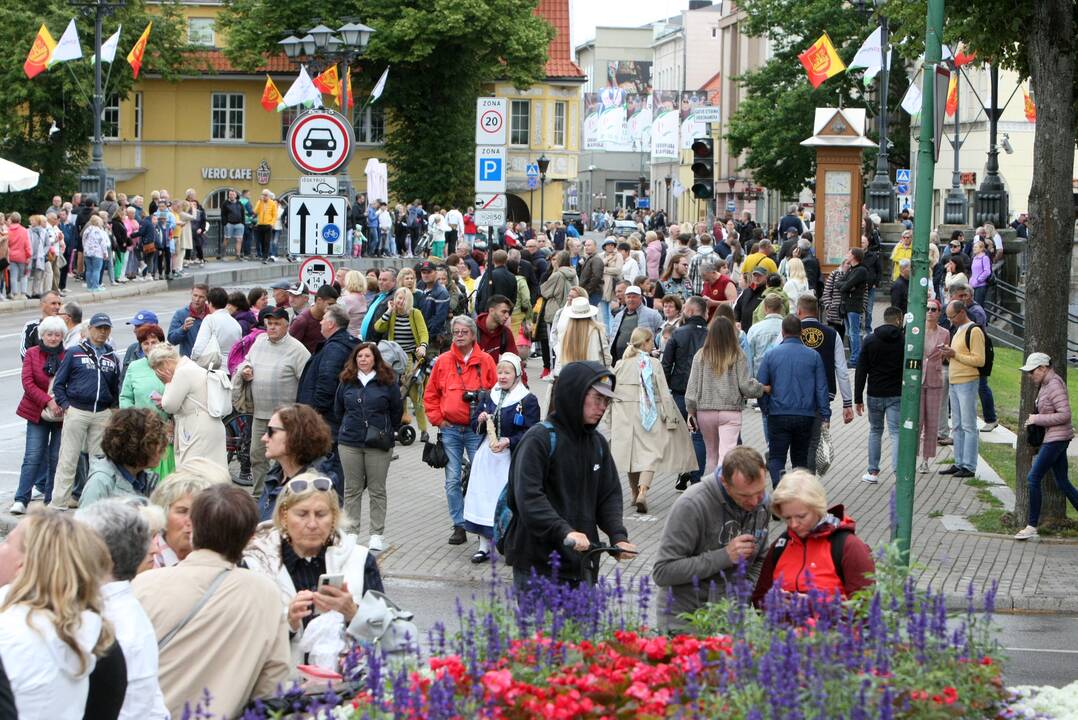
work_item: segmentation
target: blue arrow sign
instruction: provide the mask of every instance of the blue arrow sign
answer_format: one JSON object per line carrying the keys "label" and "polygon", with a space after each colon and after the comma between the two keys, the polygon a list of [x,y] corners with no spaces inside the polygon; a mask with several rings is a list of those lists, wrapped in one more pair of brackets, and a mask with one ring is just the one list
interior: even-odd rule
{"label": "blue arrow sign", "polygon": [[533,190],[538,188],[538,178],[534,176],[528,176],[527,181],[528,186],[529,190]]}

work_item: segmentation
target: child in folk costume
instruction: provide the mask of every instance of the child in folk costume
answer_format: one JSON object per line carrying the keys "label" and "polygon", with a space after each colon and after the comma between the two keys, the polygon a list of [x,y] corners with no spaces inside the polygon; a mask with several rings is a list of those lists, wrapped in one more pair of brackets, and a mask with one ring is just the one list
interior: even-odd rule
{"label": "child in folk costume", "polygon": [[520,356],[506,352],[499,360],[497,367],[497,382],[476,406],[472,421],[474,430],[488,439],[481,445],[472,462],[464,508],[465,529],[479,536],[479,548],[470,560],[476,564],[489,561],[496,503],[508,479],[512,451],[526,431],[540,420],[540,407],[537,399],[523,383]]}

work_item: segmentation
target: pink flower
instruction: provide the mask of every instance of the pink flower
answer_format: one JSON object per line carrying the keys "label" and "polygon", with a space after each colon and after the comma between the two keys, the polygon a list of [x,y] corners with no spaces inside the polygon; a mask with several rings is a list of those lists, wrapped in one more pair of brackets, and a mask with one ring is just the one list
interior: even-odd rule
{"label": "pink flower", "polygon": [[511,671],[507,670],[499,670],[497,671],[488,671],[482,676],[481,681],[487,692],[495,696],[502,696],[513,684],[513,679]]}

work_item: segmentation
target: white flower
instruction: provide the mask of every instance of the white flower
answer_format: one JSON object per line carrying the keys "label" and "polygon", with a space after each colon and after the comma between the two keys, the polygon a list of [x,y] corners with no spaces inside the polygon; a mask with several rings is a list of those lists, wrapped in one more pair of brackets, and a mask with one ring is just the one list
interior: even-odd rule
{"label": "white flower", "polygon": [[1078,718],[1078,680],[1062,688],[1056,688],[1052,686],[1022,686],[1010,688],[1020,695],[1010,706],[1020,717],[1035,718]]}

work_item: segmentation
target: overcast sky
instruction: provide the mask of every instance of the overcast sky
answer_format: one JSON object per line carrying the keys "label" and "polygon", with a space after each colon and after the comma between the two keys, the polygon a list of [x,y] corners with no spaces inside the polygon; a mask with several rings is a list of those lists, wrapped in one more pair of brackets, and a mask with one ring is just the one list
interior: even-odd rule
{"label": "overcast sky", "polygon": [[671,16],[688,7],[688,0],[570,0],[571,20],[571,52],[582,43],[595,37],[596,26],[637,27]]}

